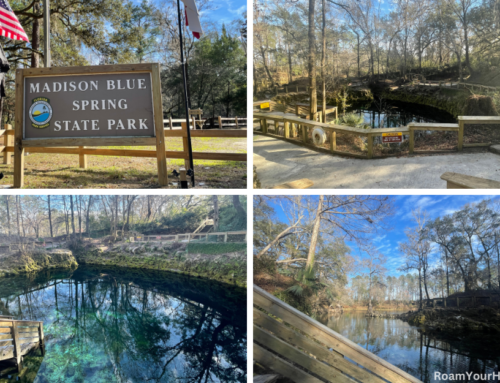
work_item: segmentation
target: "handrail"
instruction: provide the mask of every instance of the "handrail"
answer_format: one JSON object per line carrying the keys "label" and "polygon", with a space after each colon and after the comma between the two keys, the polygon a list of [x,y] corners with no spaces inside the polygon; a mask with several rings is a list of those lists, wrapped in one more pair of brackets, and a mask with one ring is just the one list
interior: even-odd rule
{"label": "handrail", "polygon": [[19,373],[22,369],[22,357],[28,353],[31,349],[30,347],[22,347],[23,345],[36,344],[38,343],[41,349],[43,356],[44,352],[44,342],[43,321],[37,321],[11,320],[0,318],[0,360],[15,359]]}
{"label": "handrail", "polygon": [[[399,132],[404,135],[409,135],[408,149],[410,154],[414,154],[414,135],[415,131],[423,130],[430,131],[445,131],[458,132],[457,143],[457,150],[462,151],[463,147],[480,146],[488,146],[492,143],[470,143],[464,144],[464,135],[465,125],[470,124],[500,124],[500,116],[458,116],[458,123],[411,123],[406,126],[394,128],[368,128],[366,129],[334,124],[323,123],[288,115],[274,113],[272,112],[254,112],[254,118],[260,120],[261,130],[263,134],[268,134],[268,120],[274,121],[276,129],[280,123],[283,123],[284,130],[283,134],[278,134],[286,139],[290,139],[290,124],[294,124],[298,127],[302,127],[302,134],[298,139],[308,146],[308,129],[319,127],[328,132],[330,144],[330,151],[335,154],[348,155],[369,159],[373,157],[373,137],[380,136],[386,133],[394,133]],[[367,151],[366,156],[356,154],[337,151],[336,136],[340,132],[354,134],[367,138],[366,143]]]}
{"label": "handrail", "polygon": [[302,331],[311,337],[323,343],[330,349],[350,359],[373,373],[390,382],[422,383],[420,380],[402,370],[365,349],[329,328],[294,308],[270,294],[254,284],[253,288],[255,305],[265,310],[274,316],[279,318]]}

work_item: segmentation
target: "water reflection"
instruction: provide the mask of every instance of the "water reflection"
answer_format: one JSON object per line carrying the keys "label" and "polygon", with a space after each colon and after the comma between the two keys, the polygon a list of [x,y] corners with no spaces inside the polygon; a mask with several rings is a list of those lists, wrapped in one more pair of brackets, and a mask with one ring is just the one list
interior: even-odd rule
{"label": "water reflection", "polygon": [[[398,319],[366,318],[363,312],[348,312],[342,315],[323,318],[322,322],[337,332],[426,383],[441,381],[435,379],[434,372],[438,371],[444,374],[473,372],[480,374],[489,374],[498,373],[500,362],[500,349],[494,346],[487,349],[483,343],[466,341],[458,339],[446,341],[440,340],[419,331],[414,327]],[[480,380],[469,379],[464,381],[498,382],[498,379]]]}
{"label": "water reflection", "polygon": [[364,117],[363,123],[373,128],[382,128],[406,126],[411,122],[422,123],[430,123],[434,122],[449,123],[457,123],[452,115],[444,111],[432,107],[409,103],[382,100],[377,100],[370,103],[359,103],[351,105],[347,110],[347,113],[355,113]]}
{"label": "water reflection", "polygon": [[47,340],[47,352],[35,380],[36,383],[53,382],[174,382],[246,382],[246,293],[243,289],[229,288],[225,285],[185,277],[174,274],[87,267],[81,267],[73,272],[45,272],[32,277],[5,278],[0,280],[0,310],[18,318],[43,321]]}

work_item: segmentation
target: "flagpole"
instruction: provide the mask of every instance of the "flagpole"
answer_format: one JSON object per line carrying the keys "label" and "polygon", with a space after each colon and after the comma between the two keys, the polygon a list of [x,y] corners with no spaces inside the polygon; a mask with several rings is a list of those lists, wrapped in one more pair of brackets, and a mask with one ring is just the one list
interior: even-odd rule
{"label": "flagpole", "polygon": [[186,116],[186,123],[188,143],[189,162],[192,173],[191,174],[191,182],[193,187],[195,186],[195,182],[194,169],[192,149],[190,129],[189,107],[188,102],[187,84],[186,73],[186,64],[184,58],[183,46],[182,29],[181,17],[180,6],[180,0],[177,0],[178,16],[179,31],[180,43],[180,50],[182,67],[183,77],[184,93]]}

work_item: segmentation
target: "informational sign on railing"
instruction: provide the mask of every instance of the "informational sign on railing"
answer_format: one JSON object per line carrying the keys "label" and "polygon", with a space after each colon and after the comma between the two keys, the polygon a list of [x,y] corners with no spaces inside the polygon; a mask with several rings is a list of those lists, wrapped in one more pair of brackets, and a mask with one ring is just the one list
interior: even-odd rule
{"label": "informational sign on railing", "polygon": [[382,142],[385,143],[400,143],[403,141],[403,137],[402,132],[391,132],[389,133],[383,133],[382,136]]}

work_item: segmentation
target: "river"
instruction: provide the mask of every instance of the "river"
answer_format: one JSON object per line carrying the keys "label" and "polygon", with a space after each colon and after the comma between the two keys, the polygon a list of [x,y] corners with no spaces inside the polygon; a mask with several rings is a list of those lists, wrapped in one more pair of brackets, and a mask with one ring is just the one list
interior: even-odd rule
{"label": "river", "polygon": [[[43,321],[46,340],[46,356],[42,358],[36,355],[26,360],[27,371],[19,381],[28,383],[127,382],[194,382],[204,381],[223,382],[246,382],[247,345],[246,320],[246,289],[166,272],[154,272],[142,270],[81,266],[74,271],[47,270],[36,275],[4,278],[0,279],[0,314],[14,315],[18,319]],[[15,372],[2,373],[0,367],[0,382],[14,382],[19,377]]]}
{"label": "river", "polygon": [[[418,331],[418,328],[398,319],[374,318],[365,318],[365,311],[348,311],[339,316],[324,317],[320,321],[335,331],[368,350],[426,383],[431,382],[442,382],[434,375],[435,371],[445,374],[451,374],[464,373],[472,371],[479,374],[489,374],[498,373],[500,364],[500,348],[494,346],[487,349],[478,342],[468,342],[459,339],[441,340]],[[472,379],[467,382],[498,382],[498,379],[476,380]]]}

